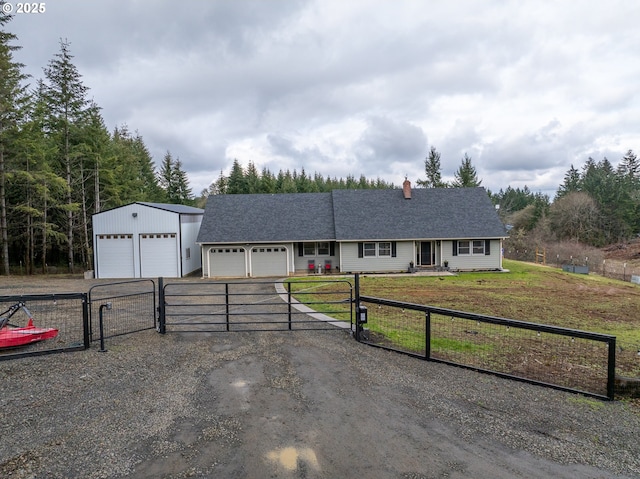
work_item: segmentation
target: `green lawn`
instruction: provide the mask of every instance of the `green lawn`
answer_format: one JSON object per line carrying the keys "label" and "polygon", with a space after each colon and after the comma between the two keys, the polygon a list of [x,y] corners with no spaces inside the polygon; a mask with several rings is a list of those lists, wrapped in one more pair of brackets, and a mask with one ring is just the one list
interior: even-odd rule
{"label": "green lawn", "polygon": [[[566,273],[556,268],[506,260],[503,265],[509,272],[461,273],[451,276],[404,276],[361,275],[360,282],[362,295],[370,296],[481,314],[613,335],[617,338],[617,365],[622,374],[640,377],[640,286],[591,274],[585,275]],[[368,325],[373,333],[400,348],[411,347],[419,351],[424,342],[424,333],[419,325],[420,319],[409,327],[396,317],[392,322],[403,326],[390,328],[379,322]],[[478,352],[486,348],[477,338],[466,336],[432,342],[432,351],[444,350]],[[326,306],[318,305],[318,310],[336,309],[336,304]],[[310,288],[308,283],[301,283],[298,289]],[[297,294],[299,300],[314,300]],[[339,318],[347,320],[346,312]]]}

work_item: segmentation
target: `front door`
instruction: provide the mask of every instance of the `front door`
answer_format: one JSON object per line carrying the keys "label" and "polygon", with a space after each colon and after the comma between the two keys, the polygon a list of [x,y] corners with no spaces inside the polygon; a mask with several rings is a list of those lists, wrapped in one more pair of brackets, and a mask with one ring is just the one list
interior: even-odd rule
{"label": "front door", "polygon": [[432,259],[432,242],[420,242],[420,260],[419,262],[420,266],[430,266],[433,264]]}

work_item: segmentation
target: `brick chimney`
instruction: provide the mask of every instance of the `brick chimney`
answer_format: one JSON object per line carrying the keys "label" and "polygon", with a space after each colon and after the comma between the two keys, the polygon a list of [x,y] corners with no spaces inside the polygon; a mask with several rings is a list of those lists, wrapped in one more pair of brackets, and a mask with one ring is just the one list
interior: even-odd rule
{"label": "brick chimney", "polygon": [[406,177],[403,183],[403,194],[405,199],[411,199],[411,183]]}

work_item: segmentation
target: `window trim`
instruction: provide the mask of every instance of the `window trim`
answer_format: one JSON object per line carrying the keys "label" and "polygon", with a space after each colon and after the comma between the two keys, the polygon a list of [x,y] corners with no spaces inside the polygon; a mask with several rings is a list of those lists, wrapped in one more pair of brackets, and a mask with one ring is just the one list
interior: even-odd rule
{"label": "window trim", "polygon": [[316,245],[317,256],[329,256],[330,254],[330,242],[319,242]]}
{"label": "window trim", "polygon": [[[306,257],[314,257],[318,254],[316,254],[317,251],[315,242],[303,242],[303,256]],[[307,250],[308,247],[313,247],[313,253],[308,253]]]}
{"label": "window trim", "polygon": [[[367,258],[376,257],[378,256],[378,252],[377,243],[375,242],[363,242],[363,257]],[[373,246],[373,248],[370,247]]]}
{"label": "window trim", "polygon": [[[388,257],[392,257],[392,242],[388,241],[383,241],[385,242],[379,242],[377,243],[378,249],[378,257],[382,257],[384,258]],[[383,255],[382,251],[383,251],[382,245],[388,245],[385,249],[384,247],[385,252]]]}
{"label": "window trim", "polygon": [[463,256],[468,256],[472,255],[471,241],[469,240],[458,240],[457,245],[457,247],[458,255]]}

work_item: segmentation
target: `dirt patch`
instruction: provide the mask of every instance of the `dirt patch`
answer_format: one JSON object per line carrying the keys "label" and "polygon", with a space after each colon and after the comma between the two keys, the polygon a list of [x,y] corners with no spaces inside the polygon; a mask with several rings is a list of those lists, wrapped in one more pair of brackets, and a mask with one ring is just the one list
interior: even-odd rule
{"label": "dirt patch", "polygon": [[[640,473],[640,445],[637,440],[640,418],[625,402],[605,402],[423,361],[359,344],[345,332],[243,333],[172,333],[162,336],[151,330],[109,340],[106,354],[94,347],[87,351],[0,362],[0,477],[14,478],[115,477],[154,478],[333,478],[338,477],[433,478],[493,477],[563,478],[638,477]],[[80,290],[85,283],[79,282],[72,290]]]}

